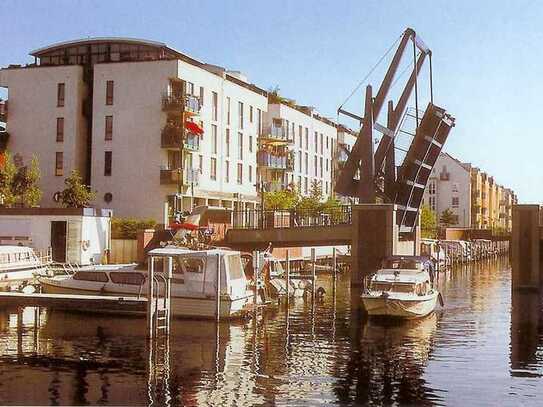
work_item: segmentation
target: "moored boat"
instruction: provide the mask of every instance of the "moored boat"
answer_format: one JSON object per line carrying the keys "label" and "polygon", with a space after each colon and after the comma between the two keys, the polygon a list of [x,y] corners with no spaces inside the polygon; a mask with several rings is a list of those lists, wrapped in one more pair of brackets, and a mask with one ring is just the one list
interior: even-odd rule
{"label": "moored boat", "polygon": [[361,297],[364,306],[369,316],[390,317],[409,319],[423,317],[431,313],[435,310],[440,294],[434,286],[433,265],[428,259],[418,256],[391,256],[383,261],[382,267],[368,279],[365,290]]}
{"label": "moored boat", "polygon": [[[216,318],[217,300],[217,270],[220,269],[220,318],[231,318],[242,316],[253,302],[254,294],[248,287],[248,282],[243,271],[239,252],[221,249],[195,251],[182,248],[173,247],[153,250],[153,256],[163,256],[155,260],[155,271],[160,274],[163,267],[165,269],[168,256],[172,258],[173,272],[171,282],[171,315],[175,317],[204,318]],[[80,270],[69,276],[39,277],[43,293],[99,295],[133,297],[145,297],[147,290],[147,270],[105,268],[92,270]]]}
{"label": "moored boat", "polygon": [[23,246],[0,246],[0,288],[5,289],[13,289],[18,287],[29,281],[33,280],[36,274],[40,274],[45,272],[47,268],[47,262],[37,256],[32,248]]}

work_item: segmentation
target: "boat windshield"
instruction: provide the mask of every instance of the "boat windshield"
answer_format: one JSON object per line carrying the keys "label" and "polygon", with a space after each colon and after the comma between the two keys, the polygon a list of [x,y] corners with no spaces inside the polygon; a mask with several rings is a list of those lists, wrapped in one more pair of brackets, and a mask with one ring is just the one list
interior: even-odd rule
{"label": "boat windshield", "polygon": [[403,269],[416,270],[420,270],[421,266],[419,261],[410,259],[388,259],[383,262],[383,268],[392,269]]}
{"label": "boat windshield", "polygon": [[103,272],[91,271],[78,271],[73,275],[73,279],[76,280],[84,281],[103,282],[108,282],[109,280],[107,274]]}
{"label": "boat windshield", "polygon": [[401,292],[408,293],[413,292],[415,285],[410,283],[398,283],[378,282],[373,282],[370,288],[375,291],[386,291]]}
{"label": "boat windshield", "polygon": [[142,285],[145,281],[145,277],[141,273],[133,272],[110,272],[110,277],[112,282],[117,284],[138,285]]}

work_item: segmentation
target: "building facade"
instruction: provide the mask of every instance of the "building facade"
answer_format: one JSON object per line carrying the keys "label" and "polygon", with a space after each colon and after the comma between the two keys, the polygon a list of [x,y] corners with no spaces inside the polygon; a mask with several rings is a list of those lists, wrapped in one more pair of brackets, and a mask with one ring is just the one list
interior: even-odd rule
{"label": "building facade", "polygon": [[[254,207],[257,201],[256,178],[257,174],[256,149],[264,113],[267,109],[267,92],[248,82],[242,74],[198,61],[157,42],[115,38],[99,38],[56,44],[32,52],[36,62],[25,67],[13,66],[0,70],[0,86],[7,88],[10,111],[7,127],[11,138],[7,148],[26,162],[34,155],[39,158],[42,176],[43,206],[55,206],[55,193],[64,189],[64,178],[76,168],[96,193],[95,206],[112,208],[117,216],[148,217],[162,221],[167,213],[165,203],[171,214],[176,193],[182,210],[190,210],[193,206],[205,204],[234,208]],[[195,115],[188,120],[204,131],[201,135],[186,131],[182,149],[174,140],[180,136],[180,112],[178,100],[183,90]],[[178,194],[179,176],[183,182]]]}
{"label": "building facade", "polygon": [[468,163],[463,163],[446,153],[441,153],[433,170],[424,194],[423,203],[429,206],[436,214],[438,225],[442,213],[448,209],[453,213],[455,222],[452,226],[479,229],[486,229],[510,231],[512,226],[512,205],[517,202],[517,198],[513,191],[496,183],[494,178]]}

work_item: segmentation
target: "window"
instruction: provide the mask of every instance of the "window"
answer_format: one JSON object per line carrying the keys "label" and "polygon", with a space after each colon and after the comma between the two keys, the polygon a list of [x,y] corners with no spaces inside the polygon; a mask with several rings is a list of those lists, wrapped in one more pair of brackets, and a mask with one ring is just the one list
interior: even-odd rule
{"label": "window", "polygon": [[230,125],[231,115],[231,102],[230,97],[226,97],[226,101],[227,119],[227,125]]}
{"label": "window", "polygon": [[329,170],[329,160],[327,157],[326,162],[326,172],[330,171]]}
{"label": "window", "polygon": [[105,119],[105,140],[112,140],[113,120],[113,116],[106,116]]}
{"label": "window", "polygon": [[286,130],[286,138],[289,139],[290,126],[289,125],[289,120],[285,120],[286,126],[285,124]]}
{"label": "window", "polygon": [[238,133],[238,158],[239,160],[243,160],[243,135],[242,133]]}
{"label": "window", "polygon": [[216,158],[211,158],[210,167],[210,179],[212,180],[216,180]]}
{"label": "window", "polygon": [[216,125],[212,125],[211,127],[212,131],[212,154],[217,154],[218,147],[217,132],[217,127]]}
{"label": "window", "polygon": [[249,165],[249,182],[253,183],[253,166],[251,165]]}
{"label": "window", "polygon": [[320,137],[320,153],[323,154],[323,150],[324,144],[323,139],[324,141],[323,135],[321,132]]}
{"label": "window", "polygon": [[305,148],[307,151],[309,144],[309,130],[306,126],[305,131]]}
{"label": "window", "polygon": [[308,192],[308,179],[306,176],[304,179],[304,193],[307,194]]}
{"label": "window", "polygon": [[65,84],[63,83],[58,83],[57,88],[57,107],[63,107],[65,103]]}
{"label": "window", "polygon": [[194,84],[190,82],[186,82],[186,94],[189,95],[194,95]]}
{"label": "window", "polygon": [[253,152],[253,136],[249,136],[249,152]]}
{"label": "window", "polygon": [[429,190],[430,191],[428,191],[430,195],[434,195],[436,192],[436,183],[433,181],[431,181],[428,186]]}
{"label": "window", "polygon": [[295,141],[295,125],[293,122],[292,124],[291,136],[290,141],[291,139],[294,144]]}
{"label": "window", "polygon": [[217,121],[218,115],[218,95],[216,92],[212,92],[212,120]]}
{"label": "window", "polygon": [[225,140],[226,148],[226,157],[229,157],[230,155],[230,130],[228,129],[226,129],[226,142]]}
{"label": "window", "polygon": [[298,186],[298,190],[301,191],[302,189],[302,177],[300,176],[298,176],[298,183],[297,181]]}
{"label": "window", "polygon": [[299,125],[298,138],[299,144],[298,142],[300,150],[302,147],[303,149],[302,142],[302,127],[303,126]]}
{"label": "window", "polygon": [[308,175],[308,154],[306,151],[305,155],[304,164],[305,174]]}
{"label": "window", "polygon": [[145,277],[143,274],[131,272],[110,272],[109,274],[112,282],[117,284],[138,285],[143,285],[145,281]]}
{"label": "window", "polygon": [[114,91],[114,81],[110,81],[112,80],[106,82],[106,105],[113,105]]}
{"label": "window", "polygon": [[63,152],[56,152],[55,163],[55,176],[63,176]]}
{"label": "window", "polygon": [[318,150],[318,132],[314,132],[314,142],[315,154]]}
{"label": "window", "polygon": [[298,170],[301,174],[302,172],[302,151],[298,151],[298,166],[299,168]]}
{"label": "window", "polygon": [[323,157],[320,157],[319,160],[320,176],[322,179],[323,175]]}
{"label": "window", "polygon": [[434,196],[430,196],[429,199],[429,205],[432,211],[436,211],[436,197]]}
{"label": "window", "polygon": [[249,119],[250,123],[253,123],[253,106],[249,106]]}
{"label": "window", "polygon": [[203,106],[204,102],[204,88],[200,86],[199,91],[200,105]]}
{"label": "window", "polygon": [[226,161],[225,164],[225,182],[228,183],[229,183],[229,163],[230,165],[229,161]]}
{"label": "window", "polygon": [[60,117],[61,118],[57,118],[56,137],[56,141],[59,142],[63,142],[64,140],[64,118]]}
{"label": "window", "polygon": [[237,182],[238,184],[242,184],[243,176],[242,171],[243,173],[243,165],[240,163],[238,163],[237,166]]}
{"label": "window", "polygon": [[326,140],[326,148],[328,151],[329,147],[329,138],[327,135]]}
{"label": "window", "polygon": [[262,115],[262,111],[259,109],[257,109],[257,134],[260,134],[261,132]]}
{"label": "window", "polygon": [[452,192],[458,192],[459,188],[459,183],[453,183],[452,186]]}
{"label": "window", "polygon": [[111,151],[107,151],[105,152],[104,163],[104,176],[111,176],[112,172],[112,153]]}
{"label": "window", "polygon": [[328,194],[329,183],[327,181],[325,184],[325,193]]}
{"label": "window", "polygon": [[73,279],[76,280],[90,281],[97,282],[108,282],[109,280],[106,273],[102,272],[94,271],[78,271],[73,275]]}
{"label": "window", "polygon": [[459,197],[452,197],[452,207],[454,208],[458,208],[459,206]]}
{"label": "window", "polygon": [[199,155],[198,168],[200,173],[204,172],[203,171],[203,155]]}
{"label": "window", "polygon": [[243,117],[244,112],[243,111],[243,104],[242,102],[238,102],[238,113],[239,117],[238,122],[239,128],[242,129],[244,128]]}

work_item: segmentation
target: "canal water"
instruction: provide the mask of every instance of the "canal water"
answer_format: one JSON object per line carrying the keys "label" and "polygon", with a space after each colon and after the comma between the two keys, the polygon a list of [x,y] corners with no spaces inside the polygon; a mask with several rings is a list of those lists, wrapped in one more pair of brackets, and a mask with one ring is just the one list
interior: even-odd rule
{"label": "canal water", "polygon": [[439,284],[445,300],[444,308],[424,320],[392,324],[366,322],[352,304],[348,275],[338,279],[335,297],[331,278],[322,276],[319,281],[326,291],[324,300],[312,306],[310,301],[297,300],[285,307],[267,311],[250,320],[233,324],[175,320],[169,346],[160,346],[168,355],[166,364],[149,361],[143,319],[80,315],[34,308],[0,310],[0,404],[35,405],[211,405],[215,406],[302,405],[541,405],[543,398],[543,331],[538,297],[527,294],[510,299],[511,273],[507,259],[466,266],[440,276]]}

